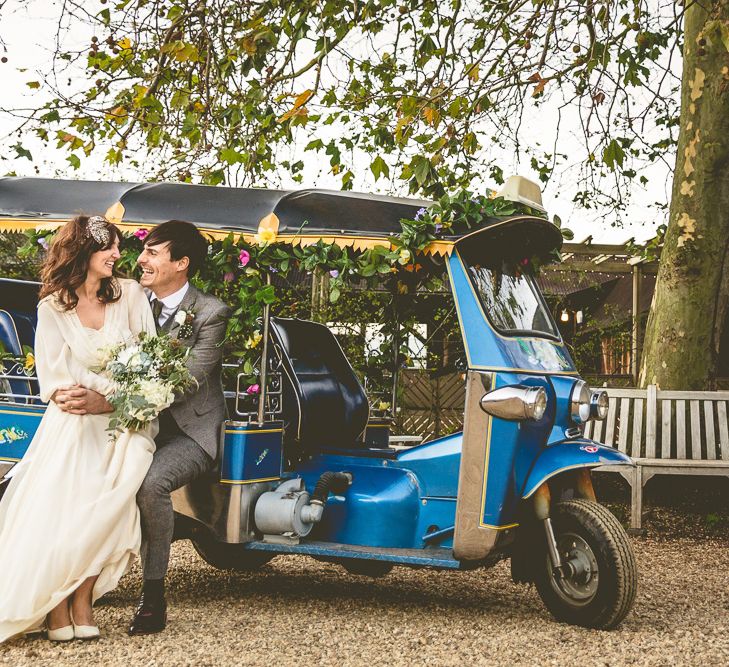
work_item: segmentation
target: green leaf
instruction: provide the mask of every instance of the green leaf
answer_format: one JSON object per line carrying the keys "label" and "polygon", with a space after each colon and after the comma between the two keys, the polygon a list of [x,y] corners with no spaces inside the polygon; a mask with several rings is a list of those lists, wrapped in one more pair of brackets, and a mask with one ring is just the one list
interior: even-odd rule
{"label": "green leaf", "polygon": [[415,165],[413,168],[413,174],[420,187],[424,184],[427,178],[430,168],[430,161],[421,156],[417,156],[412,160]]}
{"label": "green leaf", "polygon": [[371,162],[370,168],[374,176],[376,182],[383,174],[387,179],[390,174],[389,167],[382,157],[378,155],[372,163]]}
{"label": "green leaf", "polygon": [[32,161],[32,154],[19,143],[18,143],[11,147],[15,150],[15,151],[18,158],[24,157]]}
{"label": "green leaf", "polygon": [[32,89],[36,89],[40,88],[40,82],[36,81],[32,81],[26,83],[27,86]]}
{"label": "green leaf", "polygon": [[80,161],[79,157],[74,154],[70,154],[66,159],[71,165],[76,171],[80,166]]}
{"label": "green leaf", "polygon": [[611,171],[615,171],[616,165],[618,167],[622,167],[625,157],[625,152],[616,139],[612,139],[603,152],[603,162]]}
{"label": "green leaf", "polygon": [[242,155],[238,151],[233,148],[225,148],[220,151],[220,158],[225,162],[230,165],[242,162]]}

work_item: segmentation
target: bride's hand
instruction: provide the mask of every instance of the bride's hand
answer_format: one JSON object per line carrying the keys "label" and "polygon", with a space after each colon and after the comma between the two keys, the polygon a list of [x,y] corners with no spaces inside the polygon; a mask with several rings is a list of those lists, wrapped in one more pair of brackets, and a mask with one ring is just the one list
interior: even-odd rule
{"label": "bride's hand", "polygon": [[56,402],[62,410],[71,414],[83,415],[86,414],[105,414],[113,411],[112,407],[103,395],[93,390],[84,387],[80,385],[63,390],[61,394],[56,398]]}
{"label": "bride's hand", "polygon": [[82,386],[78,386],[68,391],[69,400],[67,402],[68,409],[66,411],[72,414],[95,414],[95,415],[108,413],[114,410],[103,395],[95,391]]}
{"label": "bride's hand", "polygon": [[67,411],[68,407],[67,403],[71,399],[70,392],[71,390],[79,388],[81,385],[68,385],[57,388],[49,399],[53,402],[62,410]]}

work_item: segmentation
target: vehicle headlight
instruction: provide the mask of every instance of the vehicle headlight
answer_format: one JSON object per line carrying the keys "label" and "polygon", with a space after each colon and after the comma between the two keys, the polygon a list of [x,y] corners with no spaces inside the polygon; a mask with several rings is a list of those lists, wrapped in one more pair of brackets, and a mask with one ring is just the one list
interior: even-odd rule
{"label": "vehicle headlight", "polygon": [[582,380],[577,380],[574,385],[570,397],[570,415],[572,420],[577,424],[582,424],[588,421],[591,415],[591,393],[588,384]]}
{"label": "vehicle headlight", "polygon": [[480,399],[480,407],[487,413],[496,417],[508,420],[520,420],[529,419],[537,421],[543,417],[547,406],[547,395],[543,387],[529,387],[521,385],[510,385],[488,392]]}
{"label": "vehicle headlight", "polygon": [[603,420],[607,417],[609,406],[609,398],[607,393],[604,389],[597,391],[593,391],[591,396],[590,405],[590,415],[592,419]]}

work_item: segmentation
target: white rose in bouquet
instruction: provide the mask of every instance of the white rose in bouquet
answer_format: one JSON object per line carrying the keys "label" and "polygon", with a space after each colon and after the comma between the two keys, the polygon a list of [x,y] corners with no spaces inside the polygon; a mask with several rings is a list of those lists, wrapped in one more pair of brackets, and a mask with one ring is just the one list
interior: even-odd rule
{"label": "white rose in bouquet", "polygon": [[158,412],[162,411],[171,405],[174,400],[174,390],[173,385],[153,379],[140,380],[139,387],[140,394],[143,395],[148,403],[156,408]]}

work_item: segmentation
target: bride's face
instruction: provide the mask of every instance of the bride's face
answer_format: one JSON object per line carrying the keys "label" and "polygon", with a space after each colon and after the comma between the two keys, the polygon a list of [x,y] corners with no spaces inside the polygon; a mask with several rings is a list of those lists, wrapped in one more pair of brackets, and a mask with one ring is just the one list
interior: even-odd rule
{"label": "bride's face", "polygon": [[88,275],[101,279],[113,276],[113,269],[116,262],[120,258],[119,245],[119,241],[115,240],[113,244],[107,249],[98,251],[92,254],[89,261]]}

